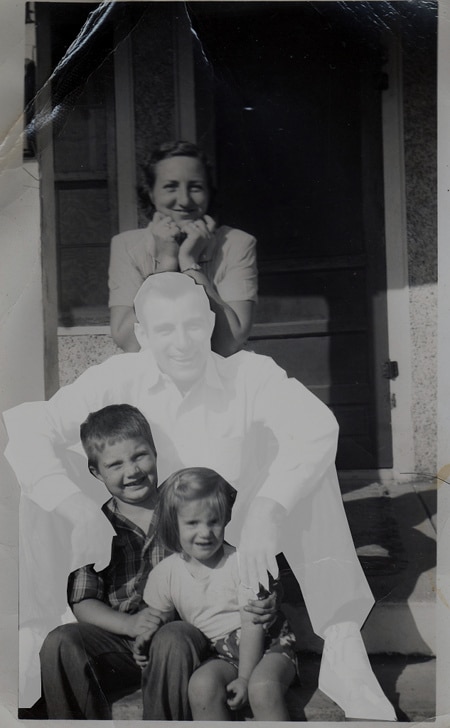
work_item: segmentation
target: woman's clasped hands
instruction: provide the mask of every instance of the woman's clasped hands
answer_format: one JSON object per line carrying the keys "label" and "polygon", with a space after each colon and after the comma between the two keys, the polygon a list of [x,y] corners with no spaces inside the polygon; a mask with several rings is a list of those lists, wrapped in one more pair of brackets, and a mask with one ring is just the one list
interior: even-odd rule
{"label": "woman's clasped hands", "polygon": [[185,221],[181,220],[174,222],[172,218],[157,211],[153,216],[152,232],[155,240],[156,254],[158,265],[158,271],[183,271],[195,264],[199,264],[199,259],[206,250],[213,236],[216,225],[213,219],[208,214],[196,220],[189,219]]}

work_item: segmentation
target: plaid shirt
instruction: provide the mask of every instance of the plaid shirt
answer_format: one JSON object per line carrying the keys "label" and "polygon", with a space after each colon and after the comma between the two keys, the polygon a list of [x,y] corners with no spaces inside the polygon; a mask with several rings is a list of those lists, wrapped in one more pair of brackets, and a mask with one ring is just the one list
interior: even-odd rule
{"label": "plaid shirt", "polygon": [[148,575],[153,567],[171,553],[165,549],[159,540],[156,531],[157,524],[154,514],[147,533],[146,534],[136,525],[119,512],[114,497],[101,506],[104,513],[111,523],[117,534],[113,539],[110,564],[102,571],[96,572],[93,564],[82,567],[70,574],[68,584],[68,603],[72,605],[85,599],[97,599],[122,612],[135,613],[146,606],[142,596]]}

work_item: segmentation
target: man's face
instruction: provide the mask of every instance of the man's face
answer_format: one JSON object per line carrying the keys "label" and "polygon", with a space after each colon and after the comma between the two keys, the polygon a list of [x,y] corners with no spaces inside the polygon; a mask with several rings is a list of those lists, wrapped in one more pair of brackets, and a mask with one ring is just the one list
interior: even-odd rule
{"label": "man's face", "polygon": [[199,294],[193,292],[173,300],[150,295],[143,309],[143,319],[141,323],[144,336],[143,346],[150,348],[161,371],[168,375],[180,388],[186,390],[202,377],[211,348],[210,342],[214,320],[213,315],[199,298]]}

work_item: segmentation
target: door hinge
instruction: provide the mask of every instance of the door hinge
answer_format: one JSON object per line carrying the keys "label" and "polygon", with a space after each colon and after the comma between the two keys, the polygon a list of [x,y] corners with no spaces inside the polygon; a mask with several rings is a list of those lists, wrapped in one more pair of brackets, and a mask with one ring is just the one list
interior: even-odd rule
{"label": "door hinge", "polygon": [[398,377],[399,373],[398,362],[389,360],[382,365],[382,376],[387,379],[394,379]]}

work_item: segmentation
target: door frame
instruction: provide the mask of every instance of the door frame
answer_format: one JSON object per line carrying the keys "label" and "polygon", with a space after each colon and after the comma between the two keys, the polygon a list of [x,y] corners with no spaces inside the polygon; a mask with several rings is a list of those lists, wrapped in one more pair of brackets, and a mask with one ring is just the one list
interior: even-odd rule
{"label": "door frame", "polygon": [[411,414],[412,410],[412,350],[409,293],[406,209],[406,193],[403,115],[402,45],[400,35],[390,30],[383,39],[387,55],[386,72],[389,86],[382,94],[383,156],[387,294],[388,342],[390,359],[398,362],[399,376],[390,381],[392,429],[393,464],[392,474],[397,478],[410,479],[415,467],[413,426]]}

